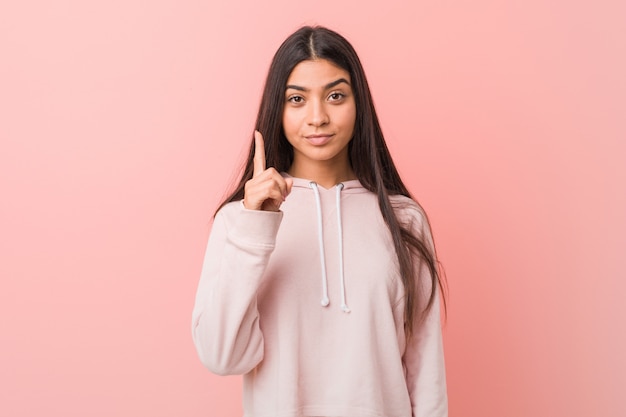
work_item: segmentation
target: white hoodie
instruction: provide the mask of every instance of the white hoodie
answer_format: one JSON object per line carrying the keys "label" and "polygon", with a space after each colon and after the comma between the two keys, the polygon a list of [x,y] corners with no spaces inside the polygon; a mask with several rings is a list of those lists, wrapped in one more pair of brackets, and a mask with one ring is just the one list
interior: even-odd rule
{"label": "white hoodie", "polygon": [[[216,215],[207,249],[193,313],[192,330],[197,351],[203,364],[216,374],[244,374],[244,417],[290,417],[313,416],[358,417],[447,417],[447,397],[438,296],[426,320],[416,325],[413,336],[407,344],[404,331],[404,290],[390,233],[381,215],[376,195],[365,189],[356,179],[327,190],[304,179],[293,178],[294,186],[279,212],[247,210],[240,201],[227,204]],[[432,246],[430,230],[423,212],[415,202],[403,196],[393,196],[392,201],[401,222],[410,226],[414,233]],[[417,283],[423,295],[430,293],[430,277],[426,265],[416,258]]]}

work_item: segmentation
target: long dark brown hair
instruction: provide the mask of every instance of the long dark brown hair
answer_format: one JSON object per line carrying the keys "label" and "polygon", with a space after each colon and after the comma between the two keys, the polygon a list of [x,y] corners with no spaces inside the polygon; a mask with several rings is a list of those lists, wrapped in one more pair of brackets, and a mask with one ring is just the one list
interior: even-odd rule
{"label": "long dark brown hair", "polygon": [[[325,59],[347,71],[350,75],[356,106],[356,117],[353,140],[349,143],[349,161],[356,176],[364,187],[377,195],[381,213],[390,231],[398,258],[400,273],[405,290],[405,332],[410,336],[415,322],[426,315],[433,305],[437,292],[442,286],[434,247],[430,249],[425,236],[417,236],[412,233],[409,225],[401,224],[396,215],[389,195],[401,195],[412,198],[396,169],[385,142],[362,65],[354,49],[346,39],[337,33],[326,28],[305,26],[296,31],[283,42],[273,58],[266,81],[256,122],[255,129],[261,132],[265,138],[266,165],[280,172],[288,171],[293,161],[293,149],[287,140],[283,131],[282,120],[287,80],[295,66],[304,60]],[[246,164],[236,189],[221,203],[220,208],[227,203],[243,199],[245,183],[253,177],[254,138],[252,138]],[[421,287],[415,282],[416,266],[412,260],[415,254],[425,262],[430,273],[430,293],[425,304],[419,305]]]}

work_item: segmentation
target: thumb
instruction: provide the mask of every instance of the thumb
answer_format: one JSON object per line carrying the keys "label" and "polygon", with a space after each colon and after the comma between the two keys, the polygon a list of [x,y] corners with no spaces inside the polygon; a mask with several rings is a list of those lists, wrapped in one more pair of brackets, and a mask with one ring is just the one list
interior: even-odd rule
{"label": "thumb", "polygon": [[287,193],[286,191],[286,195],[289,195],[291,192],[293,184],[293,179],[291,178],[285,178],[286,187]]}

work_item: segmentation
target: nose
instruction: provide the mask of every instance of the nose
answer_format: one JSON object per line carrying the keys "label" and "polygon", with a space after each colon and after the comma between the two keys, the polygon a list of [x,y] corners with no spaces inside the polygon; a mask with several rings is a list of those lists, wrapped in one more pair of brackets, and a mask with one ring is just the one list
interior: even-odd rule
{"label": "nose", "polygon": [[308,123],[312,126],[323,126],[329,122],[329,116],[324,104],[321,100],[314,100],[310,102],[310,105],[308,119]]}

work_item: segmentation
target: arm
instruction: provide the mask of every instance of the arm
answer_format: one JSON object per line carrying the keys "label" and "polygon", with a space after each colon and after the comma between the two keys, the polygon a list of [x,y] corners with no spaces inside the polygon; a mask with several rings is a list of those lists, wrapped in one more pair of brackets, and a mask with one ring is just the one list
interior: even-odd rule
{"label": "arm", "polygon": [[282,212],[274,212],[245,209],[242,203],[232,203],[222,208],[216,215],[207,247],[192,317],[192,330],[194,343],[202,363],[214,373],[222,375],[246,373],[256,367],[263,357],[263,337],[259,324],[256,294],[270,256],[274,248],[276,235],[282,218]]}
{"label": "arm", "polygon": [[407,346],[404,357],[407,385],[411,399],[413,413],[411,417],[448,417],[448,407],[445,368],[443,346],[441,333],[439,296],[438,295],[427,317],[421,322],[417,324],[418,328],[414,333]]}
{"label": "arm", "polygon": [[[444,354],[441,326],[439,288],[435,288],[436,293],[432,307],[423,320],[416,320],[412,338],[408,342],[403,359],[405,364],[407,385],[411,399],[412,409],[412,417],[448,417],[448,406]],[[425,305],[431,290],[431,274],[425,262],[417,259],[415,264],[417,275],[416,283],[420,290],[421,305]],[[429,225],[426,217],[422,210],[418,209],[413,219],[411,227],[415,235],[425,240],[430,249],[434,254],[434,245]]]}

